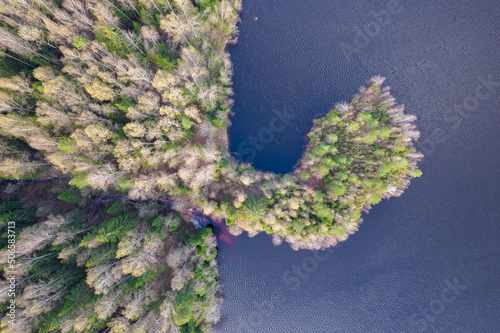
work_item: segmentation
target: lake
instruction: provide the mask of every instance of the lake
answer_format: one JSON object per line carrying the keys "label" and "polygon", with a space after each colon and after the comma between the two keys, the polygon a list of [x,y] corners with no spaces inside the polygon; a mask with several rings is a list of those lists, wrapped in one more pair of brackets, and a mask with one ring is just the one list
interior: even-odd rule
{"label": "lake", "polygon": [[[338,101],[348,101],[372,75],[385,75],[398,102],[406,105],[407,112],[418,116],[417,125],[422,135],[416,147],[426,155],[420,166],[424,176],[414,180],[403,196],[384,201],[365,215],[359,232],[329,251],[294,251],[285,243],[275,248],[267,235],[220,239],[218,260],[224,300],[222,321],[214,328],[220,333],[358,332],[500,332],[500,7],[498,1],[446,0],[397,1],[391,0],[357,0],[345,1],[323,0],[296,1],[274,0],[244,0],[239,43],[230,48],[234,69],[234,114],[229,132],[231,151],[238,159],[252,163],[258,169],[277,172],[290,172],[304,151],[305,139],[314,119],[323,116]],[[271,125],[284,117],[289,120],[283,129]]]}

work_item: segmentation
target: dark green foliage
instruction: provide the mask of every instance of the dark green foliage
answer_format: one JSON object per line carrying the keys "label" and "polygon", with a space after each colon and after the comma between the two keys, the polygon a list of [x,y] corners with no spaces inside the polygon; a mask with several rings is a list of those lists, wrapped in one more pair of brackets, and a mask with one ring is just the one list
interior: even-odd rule
{"label": "dark green foliage", "polygon": [[108,213],[112,215],[117,215],[121,212],[124,205],[123,201],[116,201],[108,208],[107,213]]}
{"label": "dark green foliage", "polygon": [[202,246],[204,243],[204,239],[210,235],[212,234],[212,232],[210,228],[203,228],[198,232],[189,237],[188,242],[190,244],[196,246]]}
{"label": "dark green foliage", "polygon": [[158,278],[160,271],[155,272],[151,271],[150,271],[135,279],[135,283],[134,288],[139,288],[144,286],[144,285],[149,283]]}
{"label": "dark green foliage", "polygon": [[186,187],[181,184],[177,186],[178,195],[182,196],[183,195],[187,194],[191,192],[189,188]]}
{"label": "dark green foliage", "polygon": [[116,243],[108,243],[104,245],[99,247],[94,251],[93,251],[92,255],[86,264],[86,267],[91,267],[100,264],[105,261],[115,259],[116,257],[117,246]]}
{"label": "dark green foliage", "polygon": [[128,53],[132,52],[124,39],[123,31],[109,26],[105,26],[101,28],[96,28],[94,31],[96,40],[106,45],[109,50],[114,53],[118,56],[122,58],[126,58]]}
{"label": "dark green foliage", "polygon": [[37,279],[47,278],[54,274],[61,267],[59,261],[57,257],[57,253],[48,247],[37,253],[37,258],[30,264],[28,269],[31,277],[36,280]]}
{"label": "dark green foliage", "polygon": [[169,48],[166,44],[166,43],[161,42],[159,43],[158,44],[158,53],[156,54],[155,61],[156,64],[163,69],[168,70],[172,70],[175,65],[175,64],[172,57],[170,56],[170,52]]}
{"label": "dark green foliage", "polygon": [[160,13],[156,13],[152,16],[149,12],[148,14],[148,9],[146,8],[139,2],[136,7],[137,10],[140,14],[141,21],[145,24],[159,28],[160,25],[159,22]]}
{"label": "dark green foliage", "polygon": [[202,12],[206,10],[208,8],[212,6],[213,6],[219,2],[220,1],[214,0],[203,0],[199,1],[199,6],[200,12]]}
{"label": "dark green foliage", "polygon": [[187,323],[193,319],[194,308],[196,299],[191,288],[189,286],[185,286],[179,293],[174,302],[174,307],[177,314],[174,320],[176,325],[181,326]]}
{"label": "dark green foliage", "polygon": [[0,222],[5,223],[11,221],[16,222],[16,228],[22,227],[24,225],[28,225],[34,222],[35,216],[35,209],[25,209],[20,202],[16,201],[11,201],[9,200],[4,202],[0,206]]}
{"label": "dark green foliage", "polygon": [[58,316],[65,315],[76,309],[94,301],[98,296],[94,294],[93,290],[84,282],[86,281],[81,281],[73,287],[65,297],[65,301],[62,309]]}
{"label": "dark green foliage", "polygon": [[263,199],[254,197],[248,199],[244,202],[243,207],[241,213],[244,218],[248,220],[254,221],[256,222],[261,220],[267,211],[266,205]]}
{"label": "dark green foliage", "polygon": [[24,58],[20,55],[15,54],[11,54],[11,52],[7,51],[0,50],[0,77],[8,77],[22,73],[29,75],[32,73],[34,66],[30,65],[29,60]]}
{"label": "dark green foliage", "polygon": [[2,236],[0,239],[0,249],[4,249],[7,245],[8,237],[8,229],[7,227],[9,222],[14,222],[15,228],[15,233],[18,234],[25,228],[33,224],[36,220],[36,210],[31,208],[24,208],[20,202],[16,201],[11,201],[10,200],[3,202],[0,206],[0,224],[3,225]]}
{"label": "dark green foliage", "polygon": [[104,223],[103,227],[100,228],[95,238],[95,240],[102,243],[111,242],[116,242],[124,236],[126,232],[130,230],[134,226],[136,222],[129,214],[121,215],[111,219]]}
{"label": "dark green foliage", "polygon": [[119,8],[115,6],[114,8],[113,6],[114,13],[120,20],[120,22],[123,26],[129,30],[134,30],[139,33],[141,24],[139,20],[139,16],[137,12],[135,10],[131,9]]}
{"label": "dark green foliage", "polygon": [[58,199],[71,203],[79,203],[83,198],[80,191],[77,187],[71,187],[68,188],[65,192],[61,193],[58,197]]}
{"label": "dark green foliage", "polygon": [[[111,104],[115,105],[119,110],[120,110],[125,113],[127,113],[129,107],[137,105],[136,104],[136,100],[135,102],[132,98],[122,95],[120,95],[118,99],[118,100]],[[124,121],[127,118],[123,118]]]}

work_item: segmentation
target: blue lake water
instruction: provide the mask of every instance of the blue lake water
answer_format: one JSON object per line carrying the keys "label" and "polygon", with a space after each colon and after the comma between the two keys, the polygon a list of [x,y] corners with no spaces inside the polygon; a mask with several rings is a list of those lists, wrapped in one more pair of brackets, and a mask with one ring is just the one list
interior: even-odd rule
{"label": "blue lake water", "polygon": [[420,165],[424,175],[413,182],[404,195],[376,205],[365,217],[359,232],[328,252],[292,251],[286,243],[274,248],[268,235],[260,235],[251,239],[244,234],[230,243],[220,242],[218,259],[224,296],[223,316],[215,331],[224,333],[253,332],[500,332],[500,2],[491,0],[422,0],[418,1],[360,0],[343,1],[329,0],[288,1],[282,0],[244,0],[239,44],[230,48],[235,71],[234,83],[235,99],[233,124],[229,130],[231,150],[238,158],[251,162],[258,169],[289,173],[302,154],[313,119],[322,116],[338,101],[348,100],[373,75],[385,75],[398,102],[406,105],[407,112],[418,116],[417,125],[422,134],[418,147],[426,156]]}

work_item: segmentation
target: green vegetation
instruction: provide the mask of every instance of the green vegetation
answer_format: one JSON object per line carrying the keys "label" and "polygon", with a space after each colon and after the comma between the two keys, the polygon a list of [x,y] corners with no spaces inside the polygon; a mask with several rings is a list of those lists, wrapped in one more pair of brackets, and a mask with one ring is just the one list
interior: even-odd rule
{"label": "green vegetation", "polygon": [[[83,198],[86,205],[64,204],[53,196],[45,196],[43,200],[32,200],[29,195],[35,197],[43,193],[60,191],[60,186],[64,188],[63,196],[73,198],[76,189],[60,183],[43,185],[16,185],[12,194],[3,194],[0,209],[0,222],[5,233],[1,238],[0,249],[0,266],[6,274],[1,281],[0,306],[2,313],[7,313],[10,297],[7,292],[9,284],[7,271],[16,271],[16,326],[9,324],[9,316],[3,316],[0,325],[2,332],[98,332],[108,329],[113,332],[205,332],[219,317],[221,301],[216,283],[217,267],[216,260],[216,240],[210,229],[197,230],[190,224],[182,225],[190,232],[174,233],[169,231],[172,224],[178,224],[179,215],[156,204],[145,204],[139,207],[121,202],[118,216],[113,216],[102,211],[96,214],[94,201],[90,198]],[[15,222],[17,235],[15,244],[16,254],[14,263],[7,261],[9,246],[6,228],[8,222]],[[116,203],[105,203],[109,210],[117,210]]]}
{"label": "green vegetation", "polygon": [[[0,81],[0,136],[4,139],[0,177],[17,179],[40,177],[49,174],[68,174],[72,176],[70,183],[82,191],[94,190],[125,194],[133,200],[155,199],[166,193],[179,213],[193,207],[226,220],[236,235],[245,229],[251,236],[263,231],[272,234],[276,244],[284,239],[295,248],[319,249],[334,245],[356,231],[361,220],[361,213],[385,198],[400,195],[412,179],[421,175],[416,163],[423,157],[414,150],[413,140],[418,138],[413,116],[405,115],[379,77],[373,78],[349,104],[343,102],[316,123],[309,134],[309,144],[294,173],[279,175],[254,170],[249,164],[237,164],[228,152],[227,127],[229,122],[232,68],[226,46],[236,41],[240,0],[204,1],[193,2],[186,0],[135,2],[102,0],[77,10],[64,2],[37,3],[29,10],[14,2],[1,10],[4,22],[0,32],[6,37],[0,41],[3,58],[15,62],[19,72],[8,72]],[[62,197],[73,203],[69,193]]]}
{"label": "green vegetation", "polygon": [[403,114],[403,106],[396,105],[388,87],[383,87],[384,78],[374,77],[363,87],[350,104],[340,103],[324,117],[316,121],[308,136],[309,143],[293,174],[278,175],[256,171],[248,165],[231,165],[217,174],[217,179],[226,185],[222,200],[215,199],[202,202],[204,209],[226,217],[231,230],[236,236],[245,230],[252,236],[262,231],[273,235],[273,242],[278,245],[285,239],[294,248],[320,249],[335,245],[355,232],[362,221],[361,215],[383,199],[401,195],[413,178],[422,176],[417,164],[423,156],[414,149],[413,140],[419,138],[419,132],[415,130],[415,116]]}
{"label": "green vegetation", "polygon": [[261,221],[264,216],[266,212],[266,206],[263,199],[253,197],[246,200],[241,211],[242,216],[247,220],[254,221],[252,222],[257,222]]}
{"label": "green vegetation", "polygon": [[[419,135],[412,115],[405,115],[379,77],[372,78],[349,103],[341,103],[313,125],[306,150],[293,173],[281,175],[255,170],[250,164],[238,164],[229,154],[227,131],[232,103],[232,65],[225,47],[237,41],[240,0],[160,0],[138,1],[88,0],[29,2],[7,1],[0,8],[0,180],[46,179],[61,176],[72,178],[68,184],[53,186],[41,184],[27,192],[24,199],[8,188],[0,208],[0,221],[4,230],[7,222],[15,220],[19,245],[18,260],[23,280],[20,290],[19,318],[26,318],[14,331],[111,332],[207,332],[218,317],[215,238],[208,229],[195,233],[190,223],[181,223],[180,215],[189,220],[191,207],[226,221],[234,235],[246,231],[252,236],[262,232],[272,234],[274,244],[286,241],[295,249],[320,249],[335,245],[357,230],[362,213],[385,198],[400,195],[414,177],[422,175],[416,164],[422,157],[412,145]],[[177,214],[151,203],[165,196]],[[119,197],[115,203],[93,204],[95,196]],[[5,316],[0,325],[8,332]],[[7,246],[5,233],[0,248]]]}
{"label": "green vegetation", "polygon": [[[102,26],[104,27],[94,29],[95,35],[95,39],[100,42],[106,45],[108,50],[122,58],[126,58],[130,51],[129,46],[125,40],[124,33],[121,29],[108,26]],[[75,40],[73,45],[79,49],[81,49],[76,44],[82,45],[82,43]]]}
{"label": "green vegetation", "polygon": [[[17,269],[16,326],[10,325],[6,316],[1,316],[0,331],[5,332],[205,332],[219,319],[221,302],[217,285],[216,240],[210,229],[196,230],[191,223],[183,223],[180,215],[154,203],[133,203],[129,201],[97,202],[95,196],[127,196],[137,202],[167,193],[180,201],[214,181],[215,172],[228,165],[225,126],[230,108],[231,65],[225,47],[237,37],[239,0],[205,1],[195,5],[189,0],[149,1],[74,0],[69,1],[47,1],[29,3],[13,1],[1,3],[0,13],[0,179],[44,179],[61,176],[71,177],[70,185],[59,182],[34,184],[5,183],[0,194],[1,268],[5,271]],[[16,265],[9,268],[8,260],[8,222],[16,224]],[[5,315],[9,300],[6,276],[1,279],[0,307]],[[193,197],[186,203],[194,206],[197,198]]]}
{"label": "green vegetation", "polygon": [[[384,198],[401,195],[409,183],[411,178],[421,176],[421,171],[417,169],[417,163],[423,157],[413,148],[412,139],[418,138],[419,134],[412,123],[416,117],[403,114],[403,107],[395,105],[387,87],[382,88],[383,78],[376,77],[371,80],[349,104],[340,104],[323,118],[316,121],[310,133],[308,146],[293,176],[293,180],[282,178],[275,186],[281,189],[268,195],[268,204],[272,211],[279,212],[265,218],[262,229],[270,233],[277,232],[298,247],[328,247],[356,231],[361,220],[361,212],[369,210],[370,206],[378,203]],[[273,218],[278,218],[277,229]],[[248,224],[248,218],[242,224]]]}
{"label": "green vegetation", "polygon": [[61,193],[58,197],[58,199],[71,203],[79,203],[83,198],[79,189],[75,187],[69,187],[65,192]]}

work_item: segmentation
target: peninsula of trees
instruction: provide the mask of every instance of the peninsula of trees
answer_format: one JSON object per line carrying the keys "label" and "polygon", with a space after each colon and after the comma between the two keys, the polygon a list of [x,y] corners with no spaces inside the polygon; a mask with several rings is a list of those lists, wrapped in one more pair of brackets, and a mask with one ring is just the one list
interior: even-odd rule
{"label": "peninsula of trees", "polygon": [[[323,249],[346,239],[362,223],[361,214],[382,199],[401,195],[412,179],[421,175],[416,165],[423,156],[415,150],[413,142],[419,135],[414,126],[415,116],[406,115],[383,84],[384,78],[374,77],[347,103],[339,103],[323,118],[315,121],[305,153],[292,173],[282,175],[255,170],[250,164],[238,163],[229,153],[227,131],[232,104],[232,65],[226,47],[237,41],[240,0],[0,0],[0,180],[70,178],[69,184],[44,185],[50,204],[32,202],[44,197],[34,185],[7,190],[0,211],[5,240],[8,221],[17,220],[18,261],[21,266],[20,313],[25,331],[101,332],[206,332],[217,319],[220,302],[216,286],[215,240],[209,229],[196,232],[191,224],[181,223],[181,216],[188,220],[190,208],[224,221],[235,235],[245,231],[251,236],[264,232],[271,234],[276,245],[286,240],[294,249]],[[169,207],[120,203],[92,204],[93,197],[124,196],[135,202],[168,197]],[[3,261],[9,247],[5,241],[0,248]],[[66,204],[59,206],[51,194],[61,197]],[[8,330],[6,316],[0,325]],[[2,292],[0,302],[8,301]],[[0,262],[6,272],[6,261]]]}

